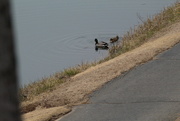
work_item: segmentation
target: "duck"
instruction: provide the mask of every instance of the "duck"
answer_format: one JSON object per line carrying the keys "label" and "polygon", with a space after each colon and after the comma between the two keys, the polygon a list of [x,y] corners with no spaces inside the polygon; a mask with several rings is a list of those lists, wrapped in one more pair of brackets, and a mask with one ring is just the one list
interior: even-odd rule
{"label": "duck", "polygon": [[108,43],[102,41],[100,42],[99,43],[97,38],[95,38],[95,47],[98,48],[107,49],[108,47]]}
{"label": "duck", "polygon": [[110,43],[113,43],[119,40],[119,36],[115,36],[117,37],[110,38]]}

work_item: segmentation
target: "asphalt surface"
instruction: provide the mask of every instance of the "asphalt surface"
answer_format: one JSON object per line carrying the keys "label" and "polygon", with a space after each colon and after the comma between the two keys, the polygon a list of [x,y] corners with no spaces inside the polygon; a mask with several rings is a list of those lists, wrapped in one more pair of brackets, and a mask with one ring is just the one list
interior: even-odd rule
{"label": "asphalt surface", "polygon": [[180,112],[180,44],[178,44],[171,49],[157,56],[155,60],[150,61],[131,70],[127,72],[121,76],[113,80],[91,95],[89,103],[85,104],[75,107],[71,113],[65,116],[58,121],[173,121],[179,116]]}

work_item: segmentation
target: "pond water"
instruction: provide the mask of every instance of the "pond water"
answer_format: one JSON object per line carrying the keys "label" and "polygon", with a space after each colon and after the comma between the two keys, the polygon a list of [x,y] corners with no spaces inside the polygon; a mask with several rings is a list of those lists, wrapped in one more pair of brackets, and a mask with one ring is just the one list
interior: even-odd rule
{"label": "pond water", "polygon": [[15,30],[17,50],[19,73],[20,85],[24,85],[50,75],[56,72],[64,70],[66,68],[74,66],[83,62],[88,62],[97,61],[103,58],[108,55],[108,50],[101,50],[95,51],[95,45],[94,39],[96,38],[100,41],[104,41],[108,42],[109,38],[113,37],[117,35],[121,36],[132,27],[136,25],[140,24],[140,20],[138,19],[137,14],[141,16],[145,20],[147,17],[159,12],[165,7],[175,2],[177,0],[13,0],[13,10]]}

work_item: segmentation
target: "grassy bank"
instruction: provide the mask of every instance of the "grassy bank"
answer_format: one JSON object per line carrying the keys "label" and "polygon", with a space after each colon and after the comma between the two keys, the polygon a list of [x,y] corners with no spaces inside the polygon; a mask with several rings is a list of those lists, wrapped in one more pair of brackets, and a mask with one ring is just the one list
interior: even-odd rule
{"label": "grassy bank", "polygon": [[178,2],[176,2],[176,3],[169,7],[165,8],[159,13],[151,17],[147,18],[146,22],[145,20],[144,22],[141,17],[138,14],[137,16],[142,23],[138,26],[133,28],[129,28],[131,29],[126,33],[124,35],[122,38],[122,43],[117,45],[110,49],[110,58],[114,57],[121,54],[131,50],[141,45],[154,35],[156,33],[161,30],[161,29],[166,27],[178,21],[179,21],[180,15],[180,6]]}
{"label": "grassy bank", "polygon": [[161,29],[170,25],[178,21],[179,21],[180,15],[180,7],[179,3],[176,3],[171,6],[166,8],[158,14],[148,18],[147,19],[146,21],[143,21],[140,16],[138,16],[139,18],[142,22],[142,24],[136,27],[130,29],[122,38],[122,42],[113,46],[113,47],[109,49],[109,56],[106,58],[98,62],[87,63],[83,63],[74,67],[66,69],[64,71],[56,73],[55,74],[43,79],[25,86],[21,89],[20,90],[20,100],[25,101],[33,99],[33,97],[38,95],[44,92],[52,91],[52,90],[56,89],[57,86],[67,81],[73,76],[83,71],[92,66],[94,66],[98,64],[113,58],[121,54],[131,50],[139,46],[148,41],[149,38],[153,36],[156,32],[160,31]]}

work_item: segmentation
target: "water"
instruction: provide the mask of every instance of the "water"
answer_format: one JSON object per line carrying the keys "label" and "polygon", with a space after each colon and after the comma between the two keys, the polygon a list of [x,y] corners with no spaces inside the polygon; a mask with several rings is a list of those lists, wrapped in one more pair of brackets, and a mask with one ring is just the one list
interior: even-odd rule
{"label": "water", "polygon": [[80,64],[83,62],[90,62],[95,60],[99,60],[103,58],[108,55],[108,51],[104,50],[95,51],[94,43],[94,39],[97,38],[100,40],[108,42],[110,38],[117,35],[122,36],[129,28],[139,24],[140,20],[138,19],[137,14],[141,16],[145,20],[147,17],[159,12],[165,7],[175,2],[177,0],[110,0],[50,0],[13,0],[13,8],[14,22],[16,33],[17,54],[18,58],[19,66],[19,72],[20,84],[24,85],[50,75],[58,71],[61,71],[66,68]]}

